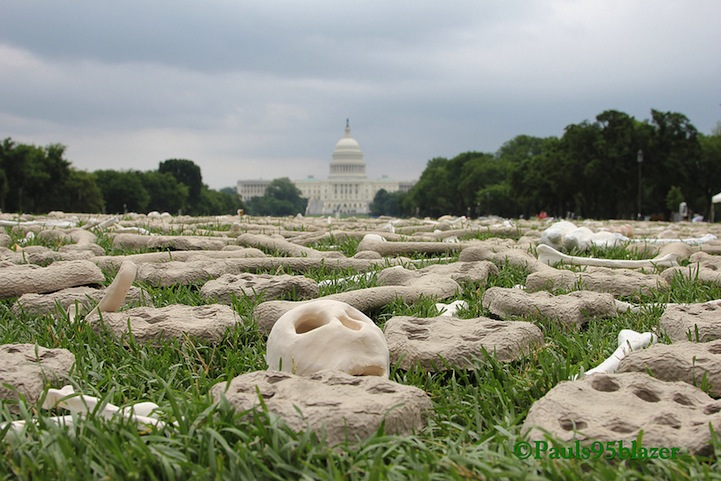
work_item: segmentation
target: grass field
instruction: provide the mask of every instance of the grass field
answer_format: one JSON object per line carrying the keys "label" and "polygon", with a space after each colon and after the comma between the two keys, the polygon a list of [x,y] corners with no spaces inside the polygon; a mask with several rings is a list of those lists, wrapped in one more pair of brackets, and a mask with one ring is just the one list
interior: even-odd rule
{"label": "grass field", "polygon": [[[631,329],[642,332],[657,328],[663,302],[702,302],[721,298],[721,288],[677,277],[668,291],[656,292],[641,299],[647,305],[638,313],[626,313],[613,320],[591,321],[582,331],[569,331],[544,318],[527,318],[543,329],[545,346],[520,360],[504,364],[480,353],[473,370],[455,369],[440,373],[392,368],[391,380],[426,390],[435,407],[425,430],[410,436],[390,436],[381,432],[359,445],[329,446],[311,432],[294,433],[266,411],[246,418],[211,399],[208,393],[212,385],[252,371],[265,369],[265,338],[251,321],[251,312],[259,300],[236,299],[232,306],[246,322],[227,332],[222,342],[213,345],[189,338],[145,345],[128,336],[119,341],[109,333],[95,332],[83,322],[71,324],[60,311],[54,316],[14,315],[11,309],[15,299],[0,301],[0,343],[32,343],[51,348],[66,348],[76,356],[76,366],[67,381],[78,390],[119,406],[140,401],[152,401],[161,406],[163,420],[177,423],[139,433],[133,423],[90,416],[68,429],[44,421],[44,416],[59,414],[21,403],[22,414],[15,414],[3,403],[0,421],[38,418],[38,424],[29,423],[25,433],[14,437],[3,431],[1,479],[467,479],[630,479],[721,479],[721,442],[715,441],[715,455],[707,459],[682,453],[675,460],[595,460],[519,459],[514,453],[514,445],[523,439],[520,427],[531,405],[559,382],[600,363],[615,350],[618,330]],[[459,317],[488,316],[480,304],[484,290],[492,286],[511,287],[524,282],[527,272],[506,266],[485,285],[467,283],[457,297],[470,305]],[[201,305],[207,303],[198,293],[200,285],[159,288],[139,284],[147,290],[156,308],[171,304]],[[394,315],[435,316],[435,298],[412,305],[397,302],[369,315],[379,326]],[[321,295],[375,285],[373,278],[349,283],[335,283],[323,288]],[[594,250],[595,257],[639,258],[624,249]],[[306,275],[320,281],[344,276],[319,269]],[[348,241],[338,247],[347,255],[354,254],[358,242]],[[124,254],[102,236],[99,242],[111,254]],[[35,240],[39,244],[58,249],[59,245]],[[108,284],[116,273],[108,271],[105,278]],[[330,243],[310,246],[326,250]]]}

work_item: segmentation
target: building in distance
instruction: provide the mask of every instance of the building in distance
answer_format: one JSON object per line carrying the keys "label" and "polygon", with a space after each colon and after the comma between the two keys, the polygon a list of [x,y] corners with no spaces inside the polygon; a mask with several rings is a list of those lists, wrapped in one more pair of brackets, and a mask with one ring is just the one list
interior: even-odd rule
{"label": "building in distance", "polygon": [[[359,144],[352,136],[348,120],[347,119],[344,136],[336,144],[331,160],[328,179],[317,179],[313,177],[291,181],[302,193],[302,197],[309,199],[305,215],[367,215],[370,211],[370,204],[379,190],[384,189],[388,192],[406,192],[414,185],[416,181],[401,181],[389,179],[385,176],[376,180],[367,179],[364,157]],[[237,193],[245,203],[252,198],[263,195],[272,180],[238,180]]]}

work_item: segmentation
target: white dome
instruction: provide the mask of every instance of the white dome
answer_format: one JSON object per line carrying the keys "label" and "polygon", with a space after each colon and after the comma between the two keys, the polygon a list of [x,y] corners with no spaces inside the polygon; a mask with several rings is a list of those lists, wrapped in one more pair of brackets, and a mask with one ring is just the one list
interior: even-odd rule
{"label": "white dome", "polygon": [[358,143],[351,135],[348,120],[345,129],[345,135],[337,143],[332,155],[329,177],[334,178],[342,177],[359,178],[366,178],[365,165],[362,152]]}

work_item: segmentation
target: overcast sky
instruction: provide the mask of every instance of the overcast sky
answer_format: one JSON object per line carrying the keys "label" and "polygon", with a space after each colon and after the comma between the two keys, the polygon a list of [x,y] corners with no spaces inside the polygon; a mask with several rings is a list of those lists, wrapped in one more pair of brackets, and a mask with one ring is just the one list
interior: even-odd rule
{"label": "overcast sky", "polygon": [[78,169],[152,170],[169,157],[191,159],[201,167],[204,181],[212,188],[233,187],[238,179],[327,177],[332,150],[343,133],[347,117],[365,155],[368,177],[418,178],[430,158],[451,157],[469,150],[492,152],[517,135],[561,136],[567,125],[593,119],[604,110],[616,109],[645,121],[653,109],[684,113],[702,133],[710,133],[721,117],[721,0],[589,0],[355,1],[145,0],[0,0],[0,137],[43,146],[56,142],[67,146],[66,157]]}

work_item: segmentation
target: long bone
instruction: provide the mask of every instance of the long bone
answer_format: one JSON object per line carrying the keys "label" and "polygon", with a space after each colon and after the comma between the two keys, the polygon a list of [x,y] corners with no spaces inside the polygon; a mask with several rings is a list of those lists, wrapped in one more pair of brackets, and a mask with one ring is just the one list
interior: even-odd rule
{"label": "long bone", "polygon": [[601,364],[594,368],[589,370],[577,377],[581,377],[598,373],[613,373],[617,371],[621,362],[630,352],[647,347],[657,342],[657,336],[651,332],[639,333],[632,330],[625,329],[620,331],[618,338],[618,348],[605,360]]}
{"label": "long bone", "polygon": [[[138,268],[132,261],[124,261],[121,265],[116,276],[111,284],[106,290],[105,294],[95,309],[101,312],[116,312],[122,305],[136,277]],[[68,317],[73,322],[79,315],[79,309],[77,305],[73,305],[68,308]]]}
{"label": "long bone", "polygon": [[[151,426],[161,429],[167,424],[152,413],[160,408],[157,404],[150,402],[143,402],[121,408],[109,403],[103,405],[99,398],[76,392],[71,385],[67,385],[60,389],[49,389],[42,405],[42,409],[51,409],[59,407],[81,416],[93,413],[106,419],[112,419],[118,417],[134,422],[139,430],[144,430]],[[71,415],[49,417],[48,420],[60,426],[72,426],[75,418]],[[0,429],[10,426],[9,430],[15,434],[19,434],[25,425],[26,421],[13,421],[2,425]]]}
{"label": "long bone", "polygon": [[572,256],[564,254],[549,246],[544,244],[537,245],[538,259],[542,262],[551,266],[560,263],[583,266],[590,266],[614,268],[626,268],[630,269],[643,268],[668,267],[674,267],[679,265],[676,259],[676,255],[670,253],[653,259],[643,260],[626,260],[590,258],[578,256]]}

